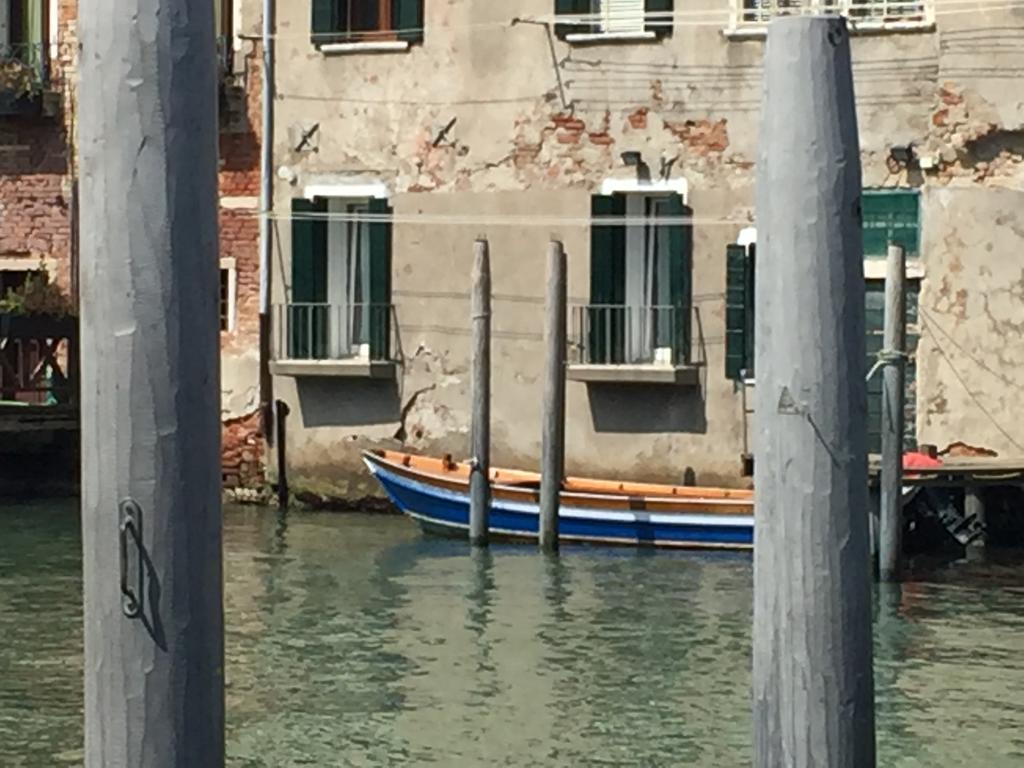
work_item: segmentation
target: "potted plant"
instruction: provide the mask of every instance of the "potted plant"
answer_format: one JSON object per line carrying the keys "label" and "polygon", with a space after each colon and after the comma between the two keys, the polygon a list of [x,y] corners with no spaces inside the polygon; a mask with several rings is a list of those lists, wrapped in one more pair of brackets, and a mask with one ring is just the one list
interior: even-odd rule
{"label": "potted plant", "polygon": [[23,111],[35,102],[34,96],[38,93],[37,73],[34,67],[13,55],[7,54],[0,57],[0,114],[8,114]]}
{"label": "potted plant", "polygon": [[0,297],[0,336],[9,335],[46,336],[55,337],[74,333],[75,324],[71,302],[58,285],[50,281],[49,274],[42,265],[39,270],[29,275],[22,286],[8,290],[5,296]]}

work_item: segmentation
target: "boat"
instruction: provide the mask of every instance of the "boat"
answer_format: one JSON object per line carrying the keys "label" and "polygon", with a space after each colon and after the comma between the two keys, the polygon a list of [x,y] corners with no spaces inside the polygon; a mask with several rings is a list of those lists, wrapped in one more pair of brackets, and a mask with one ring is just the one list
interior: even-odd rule
{"label": "boat", "polygon": [[[748,550],[753,546],[753,492],[748,490],[664,485],[569,477],[563,483],[560,496],[559,537],[562,542],[709,549]],[[469,526],[471,464],[453,461],[451,457],[434,458],[393,451],[375,450],[363,452],[364,462],[394,504],[429,532],[466,537]],[[540,474],[531,472],[503,469],[490,470],[492,500],[488,526],[493,539],[534,540],[538,539]]]}

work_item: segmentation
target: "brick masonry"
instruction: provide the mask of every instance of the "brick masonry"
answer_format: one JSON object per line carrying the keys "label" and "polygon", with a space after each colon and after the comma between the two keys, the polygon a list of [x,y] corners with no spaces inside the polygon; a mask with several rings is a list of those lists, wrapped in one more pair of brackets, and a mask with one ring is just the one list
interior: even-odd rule
{"label": "brick masonry", "polygon": [[[77,0],[59,0],[56,57],[52,60],[50,89],[53,107],[44,117],[0,117],[0,258],[20,258],[33,267],[45,260],[58,284],[69,294],[72,290],[73,189],[76,173],[74,152],[76,107],[74,100]],[[223,79],[220,154],[219,191],[220,197],[255,201],[259,193],[259,52],[246,42],[236,57],[235,71]],[[236,309],[234,329],[221,335],[224,366],[230,365],[233,357],[253,353],[258,347],[259,256],[257,206],[220,208],[220,256],[234,258],[236,281]],[[226,488],[255,488],[263,485],[263,452],[257,411],[230,415],[223,423],[223,472]]]}

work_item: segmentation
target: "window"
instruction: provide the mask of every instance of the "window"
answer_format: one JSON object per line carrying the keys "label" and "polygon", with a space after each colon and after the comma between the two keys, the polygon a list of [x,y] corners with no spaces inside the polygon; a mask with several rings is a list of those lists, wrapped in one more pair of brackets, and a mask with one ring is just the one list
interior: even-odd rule
{"label": "window", "polygon": [[931,7],[927,0],[733,0],[734,16],[734,27],[751,26],[764,26],[777,16],[811,13],[836,13],[847,17],[855,28],[883,28],[925,26],[933,22]]}
{"label": "window", "polygon": [[587,364],[657,364],[683,366],[689,362],[691,297],[690,287],[691,227],[675,220],[689,213],[680,194],[628,194],[598,195],[592,198],[592,216],[602,221],[591,227],[591,265],[590,304],[576,309],[574,323],[583,361]]}
{"label": "window", "polygon": [[5,35],[0,41],[0,62],[8,69],[21,65],[24,69],[24,73],[8,72],[9,77],[19,81],[26,80],[34,87],[41,86],[45,68],[47,33],[49,22],[49,0],[0,0],[6,7],[6,25],[0,25],[0,34]]}
{"label": "window", "polygon": [[862,199],[863,231],[864,255],[869,258],[886,258],[889,242],[901,244],[905,249],[908,257],[916,257],[919,252],[919,194],[917,190],[865,190]]}
{"label": "window", "polygon": [[312,0],[312,36],[314,44],[318,46],[341,43],[357,43],[418,42],[423,40],[423,0]]}
{"label": "window", "polygon": [[673,0],[556,0],[556,15],[567,17],[556,26],[557,35],[570,41],[588,39],[601,36],[622,37],[652,37],[670,34],[672,27]]}
{"label": "window", "polygon": [[285,306],[278,325],[288,334],[284,357],[290,360],[388,360],[390,356],[391,307],[390,289],[391,210],[383,199],[316,198],[312,201],[298,200],[293,201],[291,302]]}

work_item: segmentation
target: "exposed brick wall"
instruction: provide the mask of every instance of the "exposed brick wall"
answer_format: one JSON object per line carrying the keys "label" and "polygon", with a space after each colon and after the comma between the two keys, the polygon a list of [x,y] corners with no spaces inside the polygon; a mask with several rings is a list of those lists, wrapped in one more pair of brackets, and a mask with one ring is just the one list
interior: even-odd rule
{"label": "exposed brick wall", "polygon": [[228,489],[261,487],[263,480],[263,442],[259,434],[259,413],[254,413],[241,418],[224,422],[222,426],[222,474],[224,487]]}
{"label": "exposed brick wall", "polygon": [[[67,291],[71,289],[72,201],[76,107],[73,88],[77,75],[77,0],[58,0],[56,57],[51,63],[50,90],[54,92],[55,115],[41,118],[0,117],[0,256],[24,256],[53,263],[55,280]],[[219,190],[220,198],[255,199],[259,193],[259,168],[260,64],[258,48],[245,42],[237,73],[226,92],[233,101],[231,113],[221,122]],[[258,344],[259,253],[257,208],[220,206],[220,256],[234,258],[236,273],[236,310],[234,330],[221,336],[225,364],[230,364],[231,355],[253,350]],[[231,487],[257,487],[263,482],[262,453],[258,412],[223,423],[223,473]]]}

